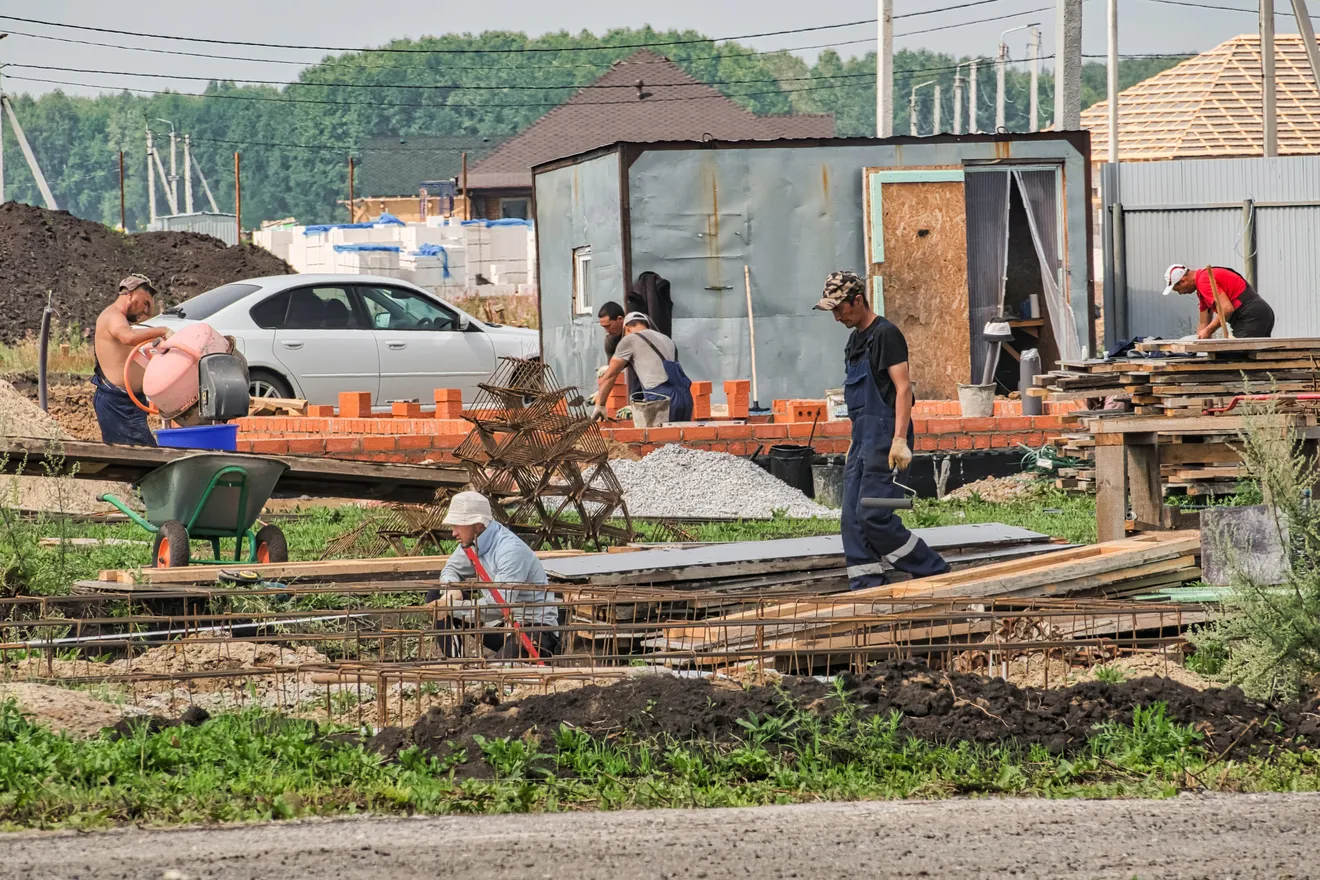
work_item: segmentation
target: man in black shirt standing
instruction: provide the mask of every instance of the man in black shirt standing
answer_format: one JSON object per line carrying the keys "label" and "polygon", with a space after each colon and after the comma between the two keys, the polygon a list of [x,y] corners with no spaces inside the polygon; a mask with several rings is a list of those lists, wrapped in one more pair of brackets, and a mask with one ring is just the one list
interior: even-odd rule
{"label": "man in black shirt standing", "polygon": [[850,588],[856,590],[888,583],[885,569],[891,566],[919,578],[948,572],[948,564],[918,537],[912,534],[892,511],[861,507],[861,498],[899,498],[903,493],[894,482],[896,474],[911,465],[913,434],[911,415],[914,399],[909,372],[907,342],[899,328],[873,311],[867,300],[865,282],[852,272],[834,272],[825,281],[823,296],[814,309],[832,312],[836,320],[853,330],[845,350],[845,400],[852,426],[852,439],[846,463],[841,529]]}

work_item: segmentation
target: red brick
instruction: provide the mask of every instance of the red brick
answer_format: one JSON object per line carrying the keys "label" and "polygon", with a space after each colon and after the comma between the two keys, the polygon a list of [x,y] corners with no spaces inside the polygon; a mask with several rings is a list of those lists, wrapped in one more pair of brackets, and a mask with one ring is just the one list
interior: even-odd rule
{"label": "red brick", "polygon": [[334,418],[336,414],[335,406],[326,405],[309,405],[307,408],[307,416],[311,417],[326,418]]}
{"label": "red brick", "polygon": [[916,447],[915,451],[924,452],[929,452],[937,450],[937,438],[928,436],[917,436],[915,440]]}
{"label": "red brick", "polygon": [[961,434],[956,436],[956,449],[961,450],[968,450],[973,449],[972,436],[967,434]]}
{"label": "red brick", "polygon": [[421,416],[421,406],[418,402],[396,401],[391,404],[391,416],[395,418],[417,418]]}
{"label": "red brick", "polygon": [[990,442],[992,435],[986,434],[973,435],[973,449],[986,449],[990,448]]}
{"label": "red brick", "polygon": [[927,433],[928,418],[922,417],[918,417],[914,415],[912,418],[913,429],[915,434],[920,435]]}
{"label": "red brick", "polygon": [[363,451],[370,453],[375,452],[392,451],[397,448],[397,438],[394,436],[367,436],[363,438]]}
{"label": "red brick", "polygon": [[844,454],[849,451],[850,443],[849,439],[836,438],[817,444],[817,450],[824,454]]}
{"label": "red brick", "polygon": [[[796,439],[806,439],[813,436],[813,424],[809,421],[800,421],[786,426],[788,429],[788,437]],[[815,425],[814,436],[820,436],[819,427],[819,423]]]}
{"label": "red brick", "polygon": [[368,392],[340,392],[338,399],[338,410],[344,418],[359,418],[370,417],[371,413],[372,395]]}
{"label": "red brick", "polygon": [[440,435],[465,435],[470,432],[472,425],[465,420],[458,419],[439,420],[437,430]]}
{"label": "red brick", "polygon": [[682,437],[684,441],[715,441],[717,438],[717,428],[713,426],[682,427]]}
{"label": "red brick", "polygon": [[733,441],[727,443],[727,450],[731,455],[744,456],[749,455],[754,449],[756,445],[743,441]]}
{"label": "red brick", "polygon": [[631,428],[617,428],[606,432],[607,436],[617,442],[626,444],[642,442],[645,438],[645,432],[643,429]]}
{"label": "red brick", "polygon": [[701,396],[711,396],[713,389],[713,383],[709,381],[692,381],[690,391],[694,397]]}
{"label": "red brick", "polygon": [[251,451],[256,454],[287,454],[289,451],[289,445],[287,440],[281,439],[258,439],[252,441],[251,447]]}
{"label": "red brick", "polygon": [[986,433],[995,431],[999,426],[1000,420],[993,418],[965,418],[961,420],[962,422],[962,428],[964,432],[971,433]]}
{"label": "red brick", "polygon": [[956,437],[952,434],[939,436],[937,442],[937,449],[943,451],[954,451],[956,448]]}
{"label": "red brick", "polygon": [[927,420],[926,433],[935,434],[953,434],[962,432],[962,420],[955,418],[931,418]]}
{"label": "red brick", "polygon": [[397,447],[401,450],[409,450],[430,449],[434,445],[435,437],[428,435],[421,435],[412,434],[397,437]]}
{"label": "red brick", "polygon": [[682,429],[675,427],[662,427],[660,428],[652,428],[646,429],[646,434],[645,438],[648,443],[658,444],[679,442],[682,438]]}
{"label": "red brick", "polygon": [[644,457],[655,451],[660,447],[654,444],[638,444],[631,447],[640,455]]}
{"label": "red brick", "polygon": [[325,451],[327,455],[350,453],[359,453],[363,451],[363,443],[362,438],[349,436],[332,436],[325,439]]}
{"label": "red brick", "polygon": [[1033,448],[1038,448],[1045,444],[1045,436],[1043,432],[1037,431],[1027,434],[1022,441]]}
{"label": "red brick", "polygon": [[1007,417],[997,419],[996,430],[1003,432],[1009,432],[1029,430],[1031,427],[1031,417]]}
{"label": "red brick", "polygon": [[1036,429],[1047,430],[1059,430],[1063,428],[1063,420],[1060,416],[1054,415],[1048,415],[1046,416],[1040,416],[1030,417],[1031,427]]}
{"label": "red brick", "polygon": [[721,439],[726,441],[751,439],[754,435],[754,427],[750,425],[722,425],[717,428],[717,436]]}
{"label": "red brick", "polygon": [[761,440],[784,439],[788,438],[788,428],[784,425],[759,425],[754,427],[754,438],[759,441]]}
{"label": "red brick", "polygon": [[737,380],[727,380],[722,384],[726,395],[736,395],[741,394],[745,396],[750,395],[751,385],[750,380],[742,379]]}
{"label": "red brick", "polygon": [[1001,433],[990,435],[991,443],[991,448],[1008,448],[1011,444],[1009,435]]}
{"label": "red brick", "polygon": [[434,402],[438,405],[446,403],[457,402],[461,404],[462,400],[462,393],[460,389],[435,389],[433,393]]}
{"label": "red brick", "polygon": [[299,439],[289,439],[288,444],[290,454],[299,455],[324,455],[326,448],[326,442],[324,438],[301,438]]}
{"label": "red brick", "polygon": [[850,437],[852,425],[850,420],[844,419],[823,422],[820,426],[819,430],[827,437]]}

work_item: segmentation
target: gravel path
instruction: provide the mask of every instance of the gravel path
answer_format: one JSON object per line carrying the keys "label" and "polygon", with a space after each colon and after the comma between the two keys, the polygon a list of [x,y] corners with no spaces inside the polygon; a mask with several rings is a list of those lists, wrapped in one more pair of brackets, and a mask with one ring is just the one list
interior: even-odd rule
{"label": "gravel path", "polygon": [[638,461],[613,460],[610,464],[623,487],[629,512],[639,517],[713,517],[769,518],[778,510],[792,518],[839,517],[839,511],[817,504],[798,490],[777,479],[752,461],[729,454],[689,448],[670,443]]}
{"label": "gravel path", "polygon": [[997,799],[813,805],[732,810],[690,810],[336,821],[176,831],[32,834],[6,835],[0,879],[15,878],[317,878],[345,880],[444,876],[479,880],[550,879],[557,880],[682,878],[778,880],[782,878],[975,877],[1061,878],[1268,878],[1316,876],[1314,829],[1320,826],[1320,795],[1237,796],[1181,797],[1165,801]]}

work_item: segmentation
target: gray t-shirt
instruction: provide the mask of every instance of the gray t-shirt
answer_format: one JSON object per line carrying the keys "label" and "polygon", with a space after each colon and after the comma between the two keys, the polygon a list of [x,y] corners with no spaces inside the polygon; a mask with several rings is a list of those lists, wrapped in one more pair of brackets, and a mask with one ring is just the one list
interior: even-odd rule
{"label": "gray t-shirt", "polygon": [[[619,343],[613,356],[628,363],[635,372],[643,389],[653,388],[666,382],[667,378],[663,365],[663,360],[676,360],[676,347],[672,340],[657,331],[648,329],[625,335]],[[664,357],[659,356],[641,337],[645,336]]]}

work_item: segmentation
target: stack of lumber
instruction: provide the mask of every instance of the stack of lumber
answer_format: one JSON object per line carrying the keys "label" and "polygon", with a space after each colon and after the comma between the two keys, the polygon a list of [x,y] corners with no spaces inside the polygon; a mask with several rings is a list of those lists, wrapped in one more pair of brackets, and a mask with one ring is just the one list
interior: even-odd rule
{"label": "stack of lumber", "polygon": [[[1086,399],[1094,408],[1071,413],[1064,433],[1053,442],[1060,457],[1074,460],[1052,468],[1057,488],[1085,492],[1094,490],[1094,420],[1135,416],[1200,417],[1230,406],[1239,395],[1270,395],[1282,412],[1307,407],[1295,395],[1320,392],[1320,338],[1283,339],[1221,339],[1186,341],[1157,341],[1138,343],[1136,353],[1128,357],[1062,363],[1060,369],[1039,376],[1029,394],[1052,401]],[[1200,431],[1195,437],[1160,431],[1160,442],[1170,446],[1162,455],[1165,494],[1210,495],[1234,493],[1242,474],[1239,457],[1231,446],[1237,435],[1235,430],[1216,435]],[[1100,408],[1117,403],[1118,409]]]}
{"label": "stack of lumber", "polygon": [[[1038,597],[1123,598],[1165,589],[1200,577],[1198,532],[1171,532],[1070,549],[1040,557],[1010,560],[938,576],[852,592],[841,598],[801,599],[730,614],[697,623],[670,627],[648,645],[665,653],[688,654],[694,663],[729,662],[741,650],[783,652],[795,655],[844,653],[864,647],[941,643],[960,644],[991,631],[995,623],[983,614],[987,604]],[[1064,618],[1069,625],[1053,629],[1083,637],[1128,632],[1168,625],[1153,621],[1124,619],[1125,614],[1079,614]]]}

